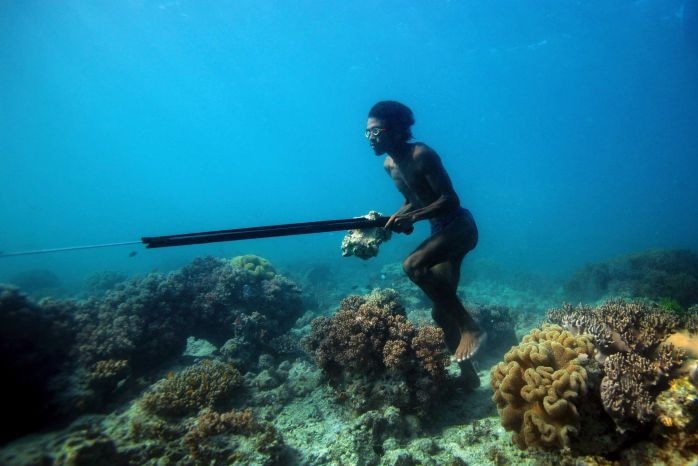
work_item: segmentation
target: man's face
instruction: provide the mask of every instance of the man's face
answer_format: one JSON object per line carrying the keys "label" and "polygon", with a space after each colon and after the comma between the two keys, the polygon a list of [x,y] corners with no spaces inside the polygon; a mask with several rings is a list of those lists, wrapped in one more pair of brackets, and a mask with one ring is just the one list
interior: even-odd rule
{"label": "man's face", "polygon": [[383,120],[369,117],[367,121],[366,130],[366,134],[371,147],[377,156],[385,154],[391,148],[391,138]]}

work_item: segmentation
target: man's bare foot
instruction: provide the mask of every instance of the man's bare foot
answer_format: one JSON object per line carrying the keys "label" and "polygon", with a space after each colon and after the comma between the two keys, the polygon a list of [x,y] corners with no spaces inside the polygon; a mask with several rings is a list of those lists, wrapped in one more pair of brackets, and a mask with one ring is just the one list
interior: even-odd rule
{"label": "man's bare foot", "polygon": [[459,362],[467,360],[473,357],[480,347],[486,338],[486,333],[479,331],[474,331],[470,330],[461,332],[461,336],[460,341],[454,355],[455,359]]}

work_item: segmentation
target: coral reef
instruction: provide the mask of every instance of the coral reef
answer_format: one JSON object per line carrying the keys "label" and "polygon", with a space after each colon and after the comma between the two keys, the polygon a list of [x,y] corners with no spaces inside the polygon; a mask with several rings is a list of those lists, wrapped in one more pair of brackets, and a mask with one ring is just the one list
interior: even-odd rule
{"label": "coral reef", "polygon": [[656,413],[659,421],[655,427],[655,434],[664,438],[681,437],[684,441],[687,435],[698,433],[698,387],[687,377],[681,377],[671,381],[668,388],[656,397]]}
{"label": "coral reef", "polygon": [[[409,320],[396,292],[387,290],[344,299],[335,315],[310,321],[330,309],[330,304],[296,319],[303,309],[296,286],[261,258],[198,259],[180,270],[112,283],[111,289],[94,290],[88,300],[31,302],[14,289],[0,287],[0,346],[13,402],[8,404],[7,440],[32,430],[34,435],[14,440],[0,447],[0,464],[183,465],[246,464],[373,464],[385,466],[416,464],[598,464],[620,466],[624,464],[693,464],[698,462],[698,362],[698,318],[673,299],[637,302],[611,301],[595,307],[569,306],[550,311],[550,318],[565,328],[547,327],[533,331],[521,345],[513,347],[501,373],[481,374],[482,381],[498,387],[505,407],[496,408],[486,387],[466,392],[456,389],[455,368],[449,368],[441,330],[421,323],[430,321],[428,305],[396,265],[360,284],[349,273],[319,281],[327,289],[326,302],[338,304],[343,290],[404,282],[410,309]],[[550,296],[535,301],[534,292],[487,285],[481,290],[469,283],[466,294],[485,304],[467,305],[491,337],[481,352],[502,354],[510,341],[521,310],[530,308],[538,320],[541,308],[561,301]],[[313,361],[298,355],[298,340],[303,335]],[[309,279],[327,278],[326,269],[318,268]],[[523,443],[503,441],[515,431]],[[16,380],[29,382],[20,392],[15,385]],[[507,432],[502,425],[518,427]]]}
{"label": "coral reef", "polygon": [[650,360],[635,353],[622,353],[613,354],[607,357],[604,362],[604,376],[601,382],[600,389],[601,399],[606,411],[614,421],[621,432],[628,430],[637,430],[654,420],[654,397],[652,393],[653,389],[657,384],[658,372]]}
{"label": "coral reef", "polygon": [[114,387],[120,381],[125,379],[130,373],[129,361],[123,359],[119,360],[115,359],[108,359],[104,360],[101,360],[94,364],[91,371],[88,374],[89,383],[93,388],[110,387]]}
{"label": "coral reef", "polygon": [[679,349],[684,352],[687,356],[694,359],[698,359],[698,332],[687,330],[675,332],[668,336],[664,342],[667,344]]}
{"label": "coral reef", "polygon": [[88,293],[94,295],[101,295],[115,288],[122,283],[126,282],[128,278],[125,274],[114,271],[104,271],[91,274],[85,281],[85,286]]}
{"label": "coral reef", "polygon": [[257,452],[267,454],[264,459],[267,464],[279,463],[284,455],[285,446],[281,437],[273,426],[267,423],[259,423],[254,417],[252,410],[248,409],[240,411],[236,410],[220,413],[210,410],[206,410],[199,415],[194,422],[194,426],[187,431],[182,440],[183,445],[188,449],[190,457],[198,464],[227,464],[234,463],[249,464],[250,458],[239,453],[235,447],[235,443],[230,443],[230,436],[235,435],[247,437],[257,437],[255,442]]}
{"label": "coral reef", "polygon": [[231,262],[213,258],[196,259],[192,264],[182,269],[177,280],[178,285],[192,294],[190,311],[197,317],[194,326],[196,335],[207,340],[220,344],[233,337],[258,352],[268,348],[269,339],[279,336],[289,330],[302,311],[300,291],[294,283],[287,278],[274,272],[269,262],[256,256],[247,255],[234,259],[237,265],[232,265]]}
{"label": "coral reef", "polygon": [[45,465],[72,466],[142,465],[146,466],[169,465],[175,466],[250,465],[276,465],[289,464],[289,453],[282,436],[272,424],[259,419],[250,409],[232,410],[221,412],[206,408],[195,415],[179,418],[162,418],[141,409],[140,403],[131,403],[123,409],[105,416],[85,416],[58,432],[35,435],[16,443],[12,448],[0,449],[0,464],[7,466]]}
{"label": "coral reef", "polygon": [[681,317],[666,311],[655,305],[644,302],[628,302],[621,299],[612,299],[592,308],[584,305],[574,307],[566,305],[559,309],[548,310],[548,320],[576,333],[586,333],[592,335],[595,343],[602,356],[621,351],[630,351],[644,354],[652,351],[670,334],[684,326]]}
{"label": "coral reef", "polygon": [[682,328],[682,318],[655,305],[643,302],[630,302],[614,299],[593,308],[581,305],[575,308],[568,305],[562,308],[549,311],[548,318],[577,334],[588,334],[598,349],[597,358],[603,365],[603,378],[600,385],[600,398],[606,411],[614,421],[619,431],[641,430],[655,421],[654,399],[665,388],[670,376],[684,361],[684,351],[664,341]]}
{"label": "coral reef", "polygon": [[97,433],[85,432],[70,437],[63,443],[52,464],[56,466],[69,466],[88,465],[101,466],[116,465],[128,465],[127,459],[117,451],[117,447],[114,440],[105,435]]}
{"label": "coral reef", "polygon": [[272,265],[271,262],[264,258],[254,255],[243,255],[234,257],[230,260],[230,264],[234,267],[239,267],[251,273],[254,278],[261,279],[271,279],[276,275],[276,271]]}
{"label": "coral reef", "polygon": [[56,399],[57,393],[62,387],[59,374],[71,370],[70,350],[75,339],[75,332],[71,306],[51,300],[43,300],[41,306],[30,302],[18,289],[0,284],[0,370],[3,375],[3,390],[7,401],[4,414],[8,419],[12,419],[12,423],[3,423],[0,429],[0,443],[34,430],[60,413],[61,409]]}
{"label": "coral reef", "polygon": [[257,257],[245,256],[235,262],[210,257],[197,259],[180,270],[167,274],[153,273],[118,283],[114,289],[96,292],[84,300],[43,300],[37,304],[31,303],[14,288],[0,287],[0,315],[3,337],[0,346],[0,360],[11,381],[6,387],[27,403],[16,404],[19,421],[7,435],[7,439],[34,429],[57,417],[71,417],[85,411],[106,409],[110,401],[118,399],[137,387],[140,377],[151,376],[162,364],[182,355],[190,336],[205,338],[217,346],[228,342],[240,351],[227,352],[228,357],[236,366],[246,369],[255,364],[259,353],[294,352],[294,346],[285,336],[303,309],[299,290],[293,282],[274,271],[268,261]]}
{"label": "coral reef", "polygon": [[78,331],[74,352],[80,364],[91,371],[99,361],[110,360],[126,360],[131,368],[137,371],[141,371],[156,367],[162,361],[180,354],[184,349],[192,317],[187,311],[187,299],[183,292],[178,289],[173,279],[159,274],[150,274],[145,277],[130,280],[117,289],[108,292],[102,297],[91,297],[78,303],[75,318]]}
{"label": "coral reef", "polygon": [[[363,259],[367,259],[374,257],[378,254],[380,245],[391,238],[392,232],[383,228],[371,228],[367,229],[361,229],[349,230],[343,239],[341,247],[343,256],[349,256],[353,255]],[[371,211],[363,217],[373,221],[382,215],[379,212]]]}
{"label": "coral reef", "polygon": [[175,374],[171,373],[164,379],[152,386],[143,396],[140,401],[143,408],[148,412],[162,416],[176,417],[195,413],[204,408],[211,408],[229,400],[242,383],[241,375],[237,369],[231,365],[220,361],[205,359]]}
{"label": "coral reef", "polygon": [[[241,264],[254,264],[250,271],[246,266],[234,266],[227,261],[210,257],[197,259],[179,271],[168,275],[150,274],[143,278],[130,280],[99,298],[90,298],[80,303],[76,316],[78,327],[76,354],[82,365],[93,370],[94,365],[103,360],[126,360],[133,371],[142,372],[154,368],[164,360],[181,354],[186,345],[187,337],[193,335],[221,344],[231,338],[251,351],[270,348],[271,339],[285,334],[302,311],[299,292],[296,286],[287,278],[269,271],[271,266],[262,259],[244,255]],[[241,360],[235,361],[242,366],[247,361]]]}
{"label": "coral reef", "polygon": [[395,290],[375,290],[365,297],[355,295],[345,298],[336,314],[331,317],[321,317],[313,321],[311,334],[305,341],[305,346],[317,364],[329,378],[338,395],[347,399],[353,408],[361,412],[383,406],[392,405],[412,411],[422,412],[438,398],[449,360],[443,342],[443,333],[440,329],[427,327],[418,329],[407,320]]}
{"label": "coral reef", "polygon": [[121,443],[134,444],[128,450],[132,464],[139,464],[148,458],[166,456],[171,464],[181,465],[256,464],[286,464],[288,451],[282,436],[273,425],[258,418],[251,408],[231,408],[233,404],[243,406],[250,402],[248,390],[242,390],[243,378],[235,368],[226,363],[215,360],[203,360],[155,384],[133,405],[128,418],[130,429],[122,435]]}
{"label": "coral reef", "polygon": [[503,427],[513,432],[512,440],[522,449],[530,447],[553,448],[569,447],[571,438],[579,432],[580,424],[577,404],[583,402],[588,389],[586,364],[593,355],[593,344],[586,336],[574,336],[557,325],[544,325],[542,329],[533,330],[518,346],[513,348],[504,356],[504,360],[491,370],[491,385],[494,391],[493,401],[497,404]]}
{"label": "coral reef", "polygon": [[573,301],[594,301],[611,296],[618,296],[634,298],[649,298],[654,300],[675,299],[683,308],[698,303],[698,253],[688,250],[665,250],[653,250],[624,256],[605,262],[587,265],[575,273],[565,286],[567,297]]}

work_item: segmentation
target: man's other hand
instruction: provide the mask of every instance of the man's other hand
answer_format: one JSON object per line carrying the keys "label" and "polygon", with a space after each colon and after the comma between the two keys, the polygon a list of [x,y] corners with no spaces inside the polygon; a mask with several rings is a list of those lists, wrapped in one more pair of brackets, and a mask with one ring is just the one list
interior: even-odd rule
{"label": "man's other hand", "polygon": [[412,219],[410,215],[403,215],[393,214],[390,218],[386,223],[385,228],[398,233],[403,233],[408,235],[412,233],[414,229],[413,225],[414,221]]}

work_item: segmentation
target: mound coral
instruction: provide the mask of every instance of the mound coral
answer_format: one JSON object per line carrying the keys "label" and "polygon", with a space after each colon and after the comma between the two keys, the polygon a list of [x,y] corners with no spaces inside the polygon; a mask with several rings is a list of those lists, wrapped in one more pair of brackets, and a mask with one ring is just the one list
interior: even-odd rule
{"label": "mound coral", "polygon": [[586,363],[593,354],[594,349],[590,339],[585,336],[575,336],[556,325],[548,325],[535,329],[505,355],[504,360],[491,370],[491,385],[494,391],[493,400],[497,405],[503,427],[513,433],[512,440],[522,449],[531,447],[550,448],[569,447],[571,438],[579,431],[580,420],[577,407],[588,391]]}
{"label": "mound coral", "polygon": [[203,360],[195,365],[187,368],[178,373],[171,375],[152,386],[143,396],[139,402],[146,411],[162,416],[176,417],[195,413],[204,408],[210,408],[219,403],[229,400],[235,391],[242,383],[242,378],[238,370],[229,364],[213,360]]}
{"label": "mound coral", "polygon": [[311,335],[303,342],[316,363],[328,377],[339,394],[348,398],[353,407],[361,412],[378,407],[390,405],[420,412],[438,397],[441,386],[438,382],[446,376],[445,368],[449,361],[443,342],[443,333],[440,329],[432,327],[417,328],[409,322],[394,290],[377,290],[365,297],[353,295],[343,300],[337,313],[331,317],[321,317],[313,321]]}
{"label": "mound coral", "polygon": [[241,256],[236,256],[230,260],[230,264],[234,267],[238,267],[250,272],[255,278],[262,279],[272,279],[276,274],[276,272],[270,261],[264,258],[254,255],[243,255]]}

